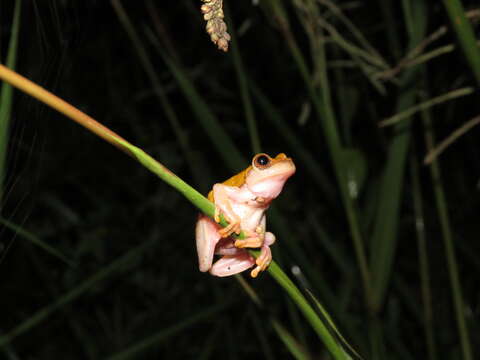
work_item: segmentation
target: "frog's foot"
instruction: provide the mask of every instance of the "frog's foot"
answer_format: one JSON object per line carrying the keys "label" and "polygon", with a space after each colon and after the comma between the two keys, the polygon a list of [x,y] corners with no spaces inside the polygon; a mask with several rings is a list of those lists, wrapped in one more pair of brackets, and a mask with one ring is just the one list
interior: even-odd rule
{"label": "frog's foot", "polygon": [[241,232],[240,223],[240,221],[233,221],[235,222],[230,222],[227,226],[218,230],[219,235],[223,238],[226,238],[232,235],[233,233],[238,234]]}
{"label": "frog's foot", "polygon": [[224,256],[214,263],[210,270],[210,273],[215,276],[223,277],[233,275],[241,272],[255,265],[255,260],[247,251],[243,251],[235,255],[228,255]]}
{"label": "frog's foot", "polygon": [[257,266],[251,272],[251,276],[252,278],[256,278],[260,272],[266,270],[272,260],[272,256],[270,248],[267,244],[262,247],[260,256],[256,259],[256,264]]}
{"label": "frog's foot", "polygon": [[257,248],[261,247],[264,243],[264,235],[256,232],[254,233],[246,232],[247,238],[245,239],[237,239],[234,244],[236,248]]}
{"label": "frog's foot", "polygon": [[[241,231],[240,224],[240,219],[233,219],[227,218],[227,217],[224,213],[223,218],[224,216],[225,220],[230,224],[225,227],[218,230],[219,235],[223,238],[227,238],[228,237],[234,233],[238,235]],[[221,213],[219,208],[217,206],[215,207],[214,218],[215,222],[219,223],[221,221],[220,216]]]}

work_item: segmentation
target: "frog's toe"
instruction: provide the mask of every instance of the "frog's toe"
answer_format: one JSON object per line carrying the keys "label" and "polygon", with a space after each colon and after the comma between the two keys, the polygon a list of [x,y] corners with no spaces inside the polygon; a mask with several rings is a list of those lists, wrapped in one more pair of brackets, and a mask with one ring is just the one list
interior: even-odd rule
{"label": "frog's toe", "polygon": [[263,238],[261,237],[256,236],[254,237],[250,237],[246,239],[239,239],[235,241],[235,247],[240,248],[258,248],[262,246],[263,242]]}
{"label": "frog's toe", "polygon": [[214,216],[214,220],[217,224],[218,223],[221,221],[220,218],[220,209],[216,206],[215,205]]}
{"label": "frog's toe", "polygon": [[250,274],[252,278],[256,278],[258,275],[258,274],[264,270],[261,266],[256,266],[251,272]]}
{"label": "frog's toe", "polygon": [[228,237],[234,233],[239,234],[241,231],[240,226],[240,222],[238,221],[236,222],[231,222],[230,224],[225,227],[218,230],[218,232],[222,238],[224,238]]}
{"label": "frog's toe", "polygon": [[262,248],[260,256],[256,259],[256,263],[257,267],[253,270],[257,270],[257,276],[260,271],[263,271],[267,269],[270,264],[272,260],[272,256],[271,251],[269,246],[264,245]]}

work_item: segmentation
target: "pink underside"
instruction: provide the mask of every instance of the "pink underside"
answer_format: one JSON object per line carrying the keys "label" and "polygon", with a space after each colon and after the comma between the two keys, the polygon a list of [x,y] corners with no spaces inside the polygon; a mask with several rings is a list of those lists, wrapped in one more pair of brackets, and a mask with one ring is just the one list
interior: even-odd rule
{"label": "pink underside", "polygon": [[209,272],[213,275],[221,277],[233,275],[241,272],[255,265],[255,259],[246,251],[244,250],[233,256],[227,255],[223,256],[216,262],[215,262]]}

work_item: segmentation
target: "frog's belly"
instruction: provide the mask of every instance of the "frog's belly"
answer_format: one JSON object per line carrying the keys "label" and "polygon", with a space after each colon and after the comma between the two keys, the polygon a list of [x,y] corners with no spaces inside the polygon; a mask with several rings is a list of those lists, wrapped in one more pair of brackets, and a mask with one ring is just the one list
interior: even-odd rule
{"label": "frog's belly", "polygon": [[260,224],[264,214],[265,209],[261,208],[255,208],[247,205],[241,204],[233,204],[232,208],[236,215],[240,218],[241,222],[241,228],[247,230],[254,231]]}

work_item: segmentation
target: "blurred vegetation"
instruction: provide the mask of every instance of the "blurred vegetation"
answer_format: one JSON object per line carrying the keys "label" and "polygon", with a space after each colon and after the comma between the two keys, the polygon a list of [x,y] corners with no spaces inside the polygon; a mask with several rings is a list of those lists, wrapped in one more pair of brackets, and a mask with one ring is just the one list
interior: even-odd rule
{"label": "blurred vegetation", "polygon": [[[294,158],[298,170],[269,211],[269,226],[279,239],[273,248],[275,260],[288,271],[316,309],[316,298],[325,306],[342,334],[364,359],[474,359],[478,353],[480,298],[477,275],[480,269],[478,236],[480,168],[478,91],[480,56],[477,44],[480,9],[475,1],[378,0],[372,1],[291,0],[225,1],[228,30],[232,37],[229,53],[220,52],[210,41],[199,9],[202,1],[169,2],[81,1],[22,2],[10,0],[0,2],[0,60],[5,64],[73,104],[145,150],[201,192],[244,168],[255,152],[286,153]],[[2,194],[0,241],[0,352],[6,359],[191,358],[262,358],[331,359],[310,325],[267,273],[256,279],[215,278],[198,272],[193,233],[196,210],[179,195],[122,153],[31,98],[3,85],[0,94],[0,134]],[[438,157],[424,158],[439,146]]]}

